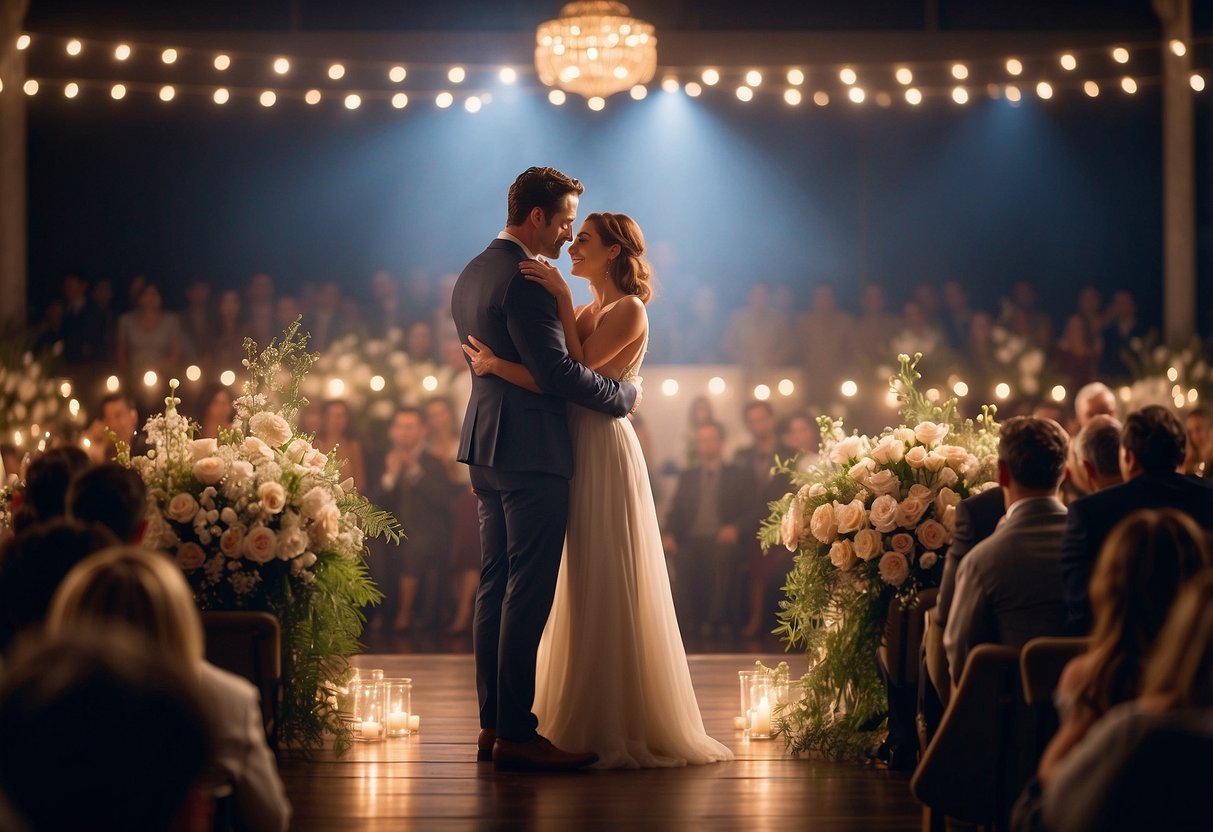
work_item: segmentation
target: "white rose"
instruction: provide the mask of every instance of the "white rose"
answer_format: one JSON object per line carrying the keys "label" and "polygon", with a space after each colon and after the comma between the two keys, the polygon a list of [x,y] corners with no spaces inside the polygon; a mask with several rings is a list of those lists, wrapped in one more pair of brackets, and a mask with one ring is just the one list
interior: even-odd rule
{"label": "white rose", "polygon": [[863,502],[857,498],[846,504],[834,503],[838,529],[838,533],[850,533],[862,528],[867,522],[867,512]]}
{"label": "white rose", "polygon": [[901,461],[905,454],[905,444],[895,436],[886,436],[877,443],[870,453],[871,458],[884,465],[892,465]]}
{"label": "white rose", "polygon": [[879,573],[884,582],[893,586],[901,586],[909,576],[909,563],[905,555],[892,551],[884,553],[879,563]]}
{"label": "white rose", "polygon": [[926,550],[938,550],[948,542],[949,534],[947,529],[940,523],[933,519],[921,523],[916,532],[918,538]]}
{"label": "white rose", "polygon": [[305,456],[303,460],[303,464],[315,470],[322,470],[327,466],[328,456],[322,452],[316,449],[311,449]]}
{"label": "white rose", "polygon": [[961,499],[960,495],[948,487],[942,487],[935,499],[934,505],[937,516],[942,517],[948,507],[958,505]]}
{"label": "white rose", "polygon": [[830,449],[830,460],[841,465],[859,456],[863,449],[865,440],[863,436],[854,435],[843,438]]}
{"label": "white rose", "polygon": [[906,555],[908,555],[913,551],[914,545],[913,537],[906,533],[897,533],[890,538],[890,544],[893,551]]}
{"label": "white rose", "polygon": [[308,453],[312,450],[312,446],[304,438],[295,438],[287,448],[285,454],[292,462],[301,463]]}
{"label": "white rose", "polygon": [[286,503],[286,494],[284,488],[278,482],[263,482],[258,489],[258,496],[264,509],[271,514],[276,514],[282,511]]}
{"label": "white rose", "polygon": [[831,547],[829,554],[830,560],[834,566],[843,571],[849,570],[856,563],[856,557],[854,547],[850,540],[836,540]]}
{"label": "white rose", "polygon": [[799,498],[794,498],[781,523],[782,544],[792,553],[798,550],[799,542],[804,530],[804,522],[802,505]]}
{"label": "white rose", "polygon": [[896,499],[887,495],[878,496],[873,502],[869,514],[869,519],[872,525],[876,530],[886,533],[896,528],[896,515],[898,504]]}
{"label": "white rose", "polygon": [[281,416],[272,412],[264,411],[254,415],[249,422],[250,432],[271,447],[280,447],[289,441],[293,433],[288,422]]}
{"label": "white rose", "polygon": [[899,495],[901,491],[901,482],[896,473],[889,469],[885,469],[872,474],[863,482],[869,491],[878,496],[888,495],[895,496]]}
{"label": "white rose", "polygon": [[225,530],[220,537],[219,542],[220,549],[225,556],[232,558],[239,557],[242,551],[244,539],[243,531],[238,526]]}
{"label": "white rose", "polygon": [[875,471],[876,465],[875,461],[870,458],[864,458],[858,462],[848,470],[848,476],[857,482],[864,483],[869,476]]}
{"label": "white rose", "polygon": [[285,560],[297,557],[306,550],[308,541],[307,536],[300,528],[290,528],[278,533],[278,558]]}
{"label": "white rose", "polygon": [[893,431],[893,436],[894,436],[908,446],[916,441],[916,436],[913,429],[902,426]]}
{"label": "white rose", "polygon": [[834,513],[833,505],[829,502],[818,506],[814,511],[810,523],[810,530],[814,537],[822,543],[831,543],[837,537],[838,525]]}
{"label": "white rose", "polygon": [[249,559],[260,564],[267,563],[275,558],[277,550],[277,541],[275,533],[267,527],[259,525],[249,531],[244,540],[244,552]]}
{"label": "white rose", "polygon": [[952,486],[959,482],[959,476],[952,468],[945,468],[938,473],[936,480],[938,485],[948,487]]}
{"label": "white rose", "polygon": [[174,496],[170,501],[167,508],[167,516],[180,523],[190,523],[198,512],[199,507],[197,502],[191,494],[182,492]]}
{"label": "white rose", "polygon": [[861,560],[870,561],[882,552],[882,539],[880,534],[872,529],[862,529],[855,534],[854,541],[854,552]]}
{"label": "white rose", "polygon": [[274,452],[268,445],[256,436],[249,436],[243,441],[242,448],[246,455],[250,457],[253,461],[262,460],[271,462],[274,458]]}
{"label": "white rose", "polygon": [[942,470],[946,465],[946,459],[934,451],[928,453],[925,463],[926,470],[937,473]]}
{"label": "white rose", "polygon": [[944,458],[947,465],[957,471],[962,470],[966,463],[966,460],[971,456],[967,450],[961,447],[953,445],[942,445],[935,449],[935,452]]}
{"label": "white rose", "polygon": [[898,505],[895,517],[897,525],[903,528],[913,528],[920,520],[930,505],[929,499],[923,499],[919,497],[908,497]]}
{"label": "white rose", "polygon": [[919,557],[919,563],[922,569],[928,570],[934,567],[938,561],[938,555],[933,551],[928,551]]}
{"label": "white rose", "polygon": [[151,511],[148,516],[148,522],[144,534],[143,543],[153,548],[167,550],[171,549],[178,544],[178,537],[172,528],[158,511]]}
{"label": "white rose", "polygon": [[225,473],[226,465],[220,457],[208,457],[194,462],[193,471],[196,478],[205,485],[214,485],[222,479]]}
{"label": "white rose", "polygon": [[907,493],[907,497],[925,500],[930,500],[932,496],[932,490],[928,487],[919,483],[912,484]]}
{"label": "white rose", "polygon": [[[977,479],[981,471],[982,465],[975,455],[969,455],[966,459],[963,467],[960,471],[967,480],[972,481]],[[996,467],[996,457],[987,458],[986,464],[991,468]]]}
{"label": "white rose", "polygon": [[243,460],[234,460],[230,465],[228,471],[228,482],[233,486],[238,488],[244,486],[251,481],[254,475],[254,468],[250,462]]}
{"label": "white rose", "polygon": [[310,517],[315,517],[321,509],[333,502],[333,498],[330,492],[323,487],[317,486],[309,490],[303,497],[300,504],[303,514]]}
{"label": "white rose", "polygon": [[905,453],[905,461],[914,469],[920,469],[924,467],[928,454],[927,449],[921,446],[915,446]]}
{"label": "white rose", "polygon": [[191,443],[191,450],[194,461],[197,461],[215,454],[217,450],[217,440],[213,438],[194,439]]}
{"label": "white rose", "polygon": [[196,543],[192,542],[186,542],[179,546],[176,553],[176,560],[179,566],[184,570],[191,570],[199,568],[205,563],[206,557],[204,550]]}
{"label": "white rose", "polygon": [[941,441],[948,433],[950,429],[948,425],[944,424],[938,424],[929,421],[925,421],[918,424],[914,429],[914,433],[917,440],[923,445],[930,447]]}
{"label": "white rose", "polygon": [[327,543],[339,532],[340,512],[336,505],[330,502],[318,510],[314,518],[312,529],[312,539],[319,544]]}
{"label": "white rose", "polygon": [[940,517],[940,521],[947,531],[950,537],[954,532],[955,528],[956,506],[949,506]]}
{"label": "white rose", "polygon": [[798,497],[805,498],[803,497],[814,498],[822,496],[826,493],[826,489],[821,483],[814,483],[811,485],[802,487],[798,493]]}

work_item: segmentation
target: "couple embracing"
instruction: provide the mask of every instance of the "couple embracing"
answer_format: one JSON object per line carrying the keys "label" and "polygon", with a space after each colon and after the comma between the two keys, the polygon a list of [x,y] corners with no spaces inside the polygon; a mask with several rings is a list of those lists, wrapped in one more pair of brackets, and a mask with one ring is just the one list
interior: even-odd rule
{"label": "couple embracing", "polygon": [[[452,297],[452,315],[476,376],[458,450],[478,497],[483,564],[476,602],[474,641],[481,726],[477,758],[514,771],[664,767],[732,759],[731,751],[705,733],[677,623],[647,469],[628,415],[640,402],[639,368],[649,340],[645,304],[652,292],[642,233],[634,221],[622,214],[592,213],[572,236],[583,185],[551,167],[523,171],[509,190],[507,228],[461,273]],[[589,280],[594,301],[577,309],[561,272],[540,258],[557,258],[569,241],[573,274]]]}

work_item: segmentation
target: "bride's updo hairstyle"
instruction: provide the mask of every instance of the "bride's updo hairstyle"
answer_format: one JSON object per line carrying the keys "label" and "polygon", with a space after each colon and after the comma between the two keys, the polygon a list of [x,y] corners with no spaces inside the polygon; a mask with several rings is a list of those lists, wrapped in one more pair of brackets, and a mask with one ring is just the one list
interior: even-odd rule
{"label": "bride's updo hairstyle", "polygon": [[644,256],[646,248],[642,231],[636,222],[627,215],[610,213],[591,213],[587,218],[595,227],[604,246],[620,245],[620,254],[608,262],[608,272],[621,291],[638,297],[646,304],[652,296],[652,268]]}

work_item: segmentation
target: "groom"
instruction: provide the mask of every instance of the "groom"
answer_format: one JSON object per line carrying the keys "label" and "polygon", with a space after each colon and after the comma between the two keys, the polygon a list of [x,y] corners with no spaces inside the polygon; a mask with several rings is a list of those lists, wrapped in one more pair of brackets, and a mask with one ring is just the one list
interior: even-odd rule
{"label": "groom", "polygon": [[499,769],[568,770],[591,765],[598,757],[559,750],[538,733],[533,707],[537,649],[552,604],[566,530],[573,459],[566,417],[566,400],[617,417],[625,416],[640,400],[637,386],[602,377],[570,359],[554,298],[539,284],[525,279],[518,267],[523,258],[559,258],[563,244],[571,240],[582,184],[551,167],[529,167],[509,188],[507,228],[462,271],[453,291],[452,312],[462,343],[475,336],[503,359],[524,364],[545,394],[533,394],[494,375],[476,376],[462,430],[458,459],[470,466],[472,484],[478,497],[483,564],[476,600],[474,638],[480,713],[479,760],[491,759]]}

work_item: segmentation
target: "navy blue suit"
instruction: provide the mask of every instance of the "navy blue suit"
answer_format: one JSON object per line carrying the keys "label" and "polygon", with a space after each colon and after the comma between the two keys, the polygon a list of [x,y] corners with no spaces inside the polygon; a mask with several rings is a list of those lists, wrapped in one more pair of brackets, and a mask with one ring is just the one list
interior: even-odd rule
{"label": "navy blue suit", "polygon": [[481,728],[494,728],[504,740],[523,742],[536,736],[537,719],[532,712],[537,648],[552,604],[568,518],[568,482],[574,466],[565,401],[618,417],[625,417],[636,401],[636,387],[596,374],[570,358],[554,298],[539,284],[526,280],[517,267],[527,254],[513,241],[498,239],[466,266],[453,289],[452,312],[461,342],[474,335],[502,359],[526,365],[544,394],[533,393],[495,376],[473,377],[472,392],[462,429],[458,459],[470,466],[473,487],[478,497],[483,565],[476,600],[474,635]]}

